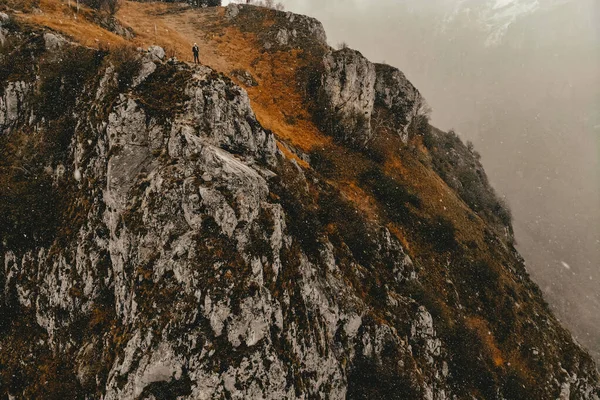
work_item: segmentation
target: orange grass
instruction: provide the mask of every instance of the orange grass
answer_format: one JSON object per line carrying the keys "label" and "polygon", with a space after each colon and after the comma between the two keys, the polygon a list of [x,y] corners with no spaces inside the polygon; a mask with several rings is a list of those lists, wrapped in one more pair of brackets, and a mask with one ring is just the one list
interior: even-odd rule
{"label": "orange grass", "polygon": [[110,47],[127,45],[127,40],[100,27],[89,20],[92,11],[86,7],[80,6],[79,14],[76,12],[75,1],[71,2],[72,6],[69,8],[67,2],[62,2],[58,0],[40,0],[40,4],[41,14],[17,14],[18,18],[23,21],[47,27],[59,32],[88,47]]}
{"label": "orange grass", "polygon": [[501,350],[497,346],[495,339],[491,332],[487,322],[481,318],[475,317],[468,317],[466,320],[466,325],[477,333],[480,338],[485,346],[484,348],[488,354],[487,354],[493,361],[495,366],[498,367],[504,365],[504,361]]}

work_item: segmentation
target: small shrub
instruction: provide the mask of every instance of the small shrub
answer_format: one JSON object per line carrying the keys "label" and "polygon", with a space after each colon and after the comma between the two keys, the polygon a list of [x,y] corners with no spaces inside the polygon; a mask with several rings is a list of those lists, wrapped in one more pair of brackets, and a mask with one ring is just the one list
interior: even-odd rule
{"label": "small shrub", "polygon": [[3,0],[0,4],[0,11],[5,10],[17,10],[22,12],[29,13],[33,11],[34,9],[39,8],[40,0]]}
{"label": "small shrub", "polygon": [[365,356],[362,351],[357,352],[358,355],[350,367],[348,375],[348,399],[387,399],[392,400],[415,399],[422,398],[417,382],[406,369],[399,367],[400,354],[395,343],[385,343],[381,356]]}
{"label": "small shrub", "polygon": [[122,4],[122,0],[81,0],[81,3],[86,5],[91,8],[107,12],[111,15],[114,15],[120,8]]}
{"label": "small shrub", "polygon": [[182,110],[183,104],[189,97],[185,94],[184,89],[192,73],[188,70],[179,70],[174,64],[159,64],[157,68],[140,86],[136,87],[135,91],[139,96],[139,101],[143,106],[148,115],[155,118],[160,121],[164,122]]}
{"label": "small shrub", "polygon": [[512,216],[512,212],[506,202],[504,198],[498,198],[494,207],[492,211],[500,220],[504,226],[511,226],[513,217]]}
{"label": "small shrub", "polygon": [[[45,51],[45,47],[42,36],[38,36],[25,40],[14,35],[8,37],[4,44],[0,46],[0,93],[4,90],[9,81],[23,81],[30,82],[34,80],[37,72],[35,68],[37,58]],[[20,29],[17,27],[7,27],[12,31]],[[15,23],[14,19],[10,19]]]}
{"label": "small shrub", "polygon": [[52,186],[52,180],[41,168],[40,160],[36,154],[39,148],[38,139],[29,134],[20,132],[12,134],[9,138],[0,141],[0,153],[5,155],[0,162],[0,235],[2,242],[0,248],[5,244],[8,248],[19,249],[25,249],[35,246],[49,245],[59,222],[59,214],[57,210],[58,200]]}
{"label": "small shrub", "polygon": [[289,125],[291,125],[293,126],[297,124],[297,119],[296,117],[292,115],[286,115],[288,114],[284,115],[284,122]]}
{"label": "small shrub", "polygon": [[529,388],[533,387],[533,383],[528,379],[522,371],[512,368],[505,374],[501,388],[501,393],[506,400],[512,400],[531,399],[536,397]]}
{"label": "small shrub", "polygon": [[127,46],[121,47],[112,50],[109,56],[110,61],[114,64],[118,79],[118,89],[119,93],[125,92],[133,82],[133,80],[140,70],[141,66],[141,59],[139,54],[135,48]]}
{"label": "small shrub", "polygon": [[472,153],[474,152],[474,145],[472,141],[468,140],[466,144],[467,150]]}
{"label": "small shrub", "polygon": [[411,136],[419,135],[423,137],[424,144],[429,150],[434,144],[432,134],[432,128],[430,124],[429,116],[425,114],[422,114],[415,117],[411,123],[409,127],[409,131],[411,134]]}
{"label": "small shrub", "polygon": [[368,225],[361,213],[350,203],[341,197],[339,193],[331,191],[324,193],[319,196],[319,216],[323,226],[334,224],[336,227],[341,239],[348,247],[354,258],[362,265],[371,269],[380,257],[380,248],[375,241],[377,236]]}
{"label": "small shrub", "polygon": [[360,112],[331,111],[329,107],[329,102],[323,98],[321,93],[317,93],[317,103],[322,106],[314,108],[313,117],[315,122],[323,131],[332,136],[338,141],[358,150],[363,149],[365,144],[368,140],[367,133],[370,129],[370,121],[364,113]]}
{"label": "small shrub", "polygon": [[393,221],[400,223],[405,223],[409,220],[410,212],[407,204],[417,208],[421,208],[421,200],[417,195],[411,192],[402,184],[384,173],[378,168],[374,168],[367,171],[360,176],[359,181],[362,185],[370,189],[373,193],[377,200],[381,202],[386,212]]}
{"label": "small shrub", "polygon": [[320,247],[320,239],[323,228],[318,213],[318,207],[306,186],[306,182],[302,176],[298,174],[296,169],[290,162],[286,160],[282,164],[278,172],[278,176],[273,182],[273,194],[280,199],[282,205],[286,213],[286,222],[288,229],[292,236],[298,240],[303,250],[310,256],[318,256]]}
{"label": "small shrub", "polygon": [[486,355],[486,345],[476,331],[467,327],[462,322],[458,322],[451,334],[446,339],[446,347],[450,353],[450,357],[449,368],[450,372],[449,381],[457,390],[466,391],[470,388],[474,389],[480,392],[482,398],[491,399],[496,398],[496,389],[497,385],[494,375],[493,365]]}
{"label": "small shrub", "polygon": [[458,247],[458,243],[456,240],[456,229],[452,221],[438,215],[433,221],[422,221],[419,230],[423,239],[437,251],[442,252],[446,252],[456,250]]}
{"label": "small shrub", "polygon": [[500,285],[500,272],[498,267],[482,259],[471,261],[467,260],[453,267],[453,273],[462,298],[466,301],[472,301],[472,308],[482,307],[490,313],[489,320],[495,320],[495,316],[498,312],[501,305],[498,293],[502,292]]}
{"label": "small shrub", "polygon": [[336,166],[335,162],[331,159],[329,150],[325,148],[313,150],[310,155],[310,164],[313,169],[324,176],[330,178],[336,177]]}
{"label": "small shrub", "polygon": [[96,74],[105,54],[80,46],[73,46],[65,49],[59,58],[44,63],[39,67],[42,72],[41,81],[37,103],[37,110],[39,114],[49,120],[57,119],[65,115],[65,111],[73,106],[78,96],[82,93],[84,85],[90,78]]}
{"label": "small shrub", "polygon": [[177,379],[173,378],[169,381],[161,381],[153,382],[146,386],[139,397],[140,398],[170,399],[186,397],[192,394],[192,382],[186,372],[181,379]]}

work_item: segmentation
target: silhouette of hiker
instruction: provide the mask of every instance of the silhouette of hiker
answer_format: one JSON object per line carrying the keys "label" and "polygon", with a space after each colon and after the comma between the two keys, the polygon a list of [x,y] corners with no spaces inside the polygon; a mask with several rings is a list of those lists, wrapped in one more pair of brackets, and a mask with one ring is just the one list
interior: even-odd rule
{"label": "silhouette of hiker", "polygon": [[198,64],[199,62],[199,48],[197,44],[198,43],[194,43],[194,47],[193,45],[192,50],[194,57],[194,63]]}

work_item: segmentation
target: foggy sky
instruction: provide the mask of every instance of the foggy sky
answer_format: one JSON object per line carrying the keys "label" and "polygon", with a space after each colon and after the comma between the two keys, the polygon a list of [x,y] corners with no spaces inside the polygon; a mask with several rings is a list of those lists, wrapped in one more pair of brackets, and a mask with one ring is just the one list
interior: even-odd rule
{"label": "foggy sky", "polygon": [[459,0],[327,0],[283,0],[287,10],[314,16],[324,24],[331,46],[344,42],[375,62],[385,62],[400,68],[423,94],[433,109],[433,124],[443,129],[454,128],[462,137],[473,141],[494,187],[507,198],[513,211],[517,242],[532,275],[557,313],[585,345],[595,351],[596,359],[600,359],[600,11],[597,0],[574,0],[551,10],[545,10],[524,18],[510,28],[502,43],[495,46],[485,46],[487,34],[471,17],[463,16],[447,24],[441,24]]}

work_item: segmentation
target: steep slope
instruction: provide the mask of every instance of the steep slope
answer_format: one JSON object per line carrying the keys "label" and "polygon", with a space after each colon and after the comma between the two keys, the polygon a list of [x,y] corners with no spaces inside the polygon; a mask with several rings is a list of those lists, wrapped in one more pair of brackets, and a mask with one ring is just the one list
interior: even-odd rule
{"label": "steep slope", "polygon": [[[0,273],[0,392],[1,397],[137,399],[184,398],[414,398],[597,399],[599,379],[593,362],[550,313],[536,286],[531,282],[506,230],[489,210],[476,210],[435,172],[437,154],[421,144],[429,135],[421,96],[399,70],[371,63],[353,50],[331,51],[319,22],[305,17],[251,7],[195,10],[178,5],[125,3],[118,22],[133,29],[135,38],[117,37],[94,25],[113,44],[109,50],[81,46],[91,38],[79,35],[92,21],[84,18],[57,24],[66,7],[46,0],[40,13],[2,16],[0,123],[0,255],[4,263]],[[210,66],[194,66],[168,58],[159,46],[142,52],[119,44],[146,45],[152,34],[144,31],[144,24],[169,32],[171,54],[186,51],[188,40],[202,43],[204,61],[233,77],[244,89]]]}
{"label": "steep slope", "polygon": [[[346,2],[307,0],[285,0],[286,8],[322,19],[331,44],[347,42],[373,60],[384,60],[401,68],[425,96],[433,109],[433,121],[446,129],[454,128],[464,140],[472,139],[497,190],[509,200],[513,212],[517,247],[526,260],[529,271],[558,317],[600,364],[600,180],[599,176],[600,144],[598,140],[600,100],[600,37],[597,26],[599,8],[596,0],[562,1],[540,1],[537,11],[521,15],[510,27],[498,45],[485,47],[486,29],[473,9],[493,6],[494,1],[430,0],[382,1],[371,7],[362,1]],[[464,14],[444,23],[447,12],[462,2]],[[563,260],[572,268],[566,270]]]}

